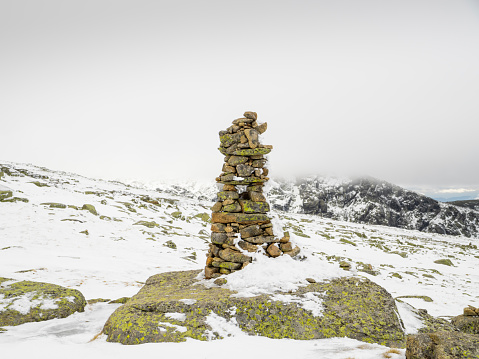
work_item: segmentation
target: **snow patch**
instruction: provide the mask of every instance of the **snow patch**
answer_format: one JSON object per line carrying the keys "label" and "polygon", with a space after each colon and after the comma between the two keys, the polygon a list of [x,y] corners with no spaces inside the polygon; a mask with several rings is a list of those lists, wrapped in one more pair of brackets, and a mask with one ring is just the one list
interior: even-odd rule
{"label": "snow patch", "polygon": [[210,340],[214,338],[214,332],[223,337],[227,337],[234,336],[236,337],[241,336],[247,336],[239,327],[235,318],[233,318],[229,321],[213,312],[206,317],[206,324],[210,326],[212,329],[211,331],[207,331],[207,335]]}
{"label": "snow patch", "polygon": [[186,320],[186,314],[182,313],[173,312],[172,312],[165,313],[165,316],[169,318],[177,320],[182,322]]}
{"label": "snow patch", "polygon": [[192,305],[196,303],[198,301],[194,299],[180,299],[179,301],[187,305]]}
{"label": "snow patch", "polygon": [[7,298],[6,299],[4,295],[0,295],[0,312],[8,310],[13,310],[19,312],[24,315],[28,314],[33,308],[38,308],[42,310],[58,309],[58,305],[56,303],[61,299],[54,299],[40,295],[37,299],[32,299],[38,294],[35,292],[31,292],[17,297],[11,298]]}
{"label": "snow patch", "polygon": [[159,322],[158,326],[161,332],[161,329],[166,330],[169,328],[173,328],[175,330],[182,333],[186,332],[188,330],[186,327],[164,322]]}
{"label": "snow patch", "polygon": [[276,294],[270,298],[273,300],[288,303],[296,303],[300,305],[303,309],[311,311],[312,315],[318,317],[322,315],[323,309],[322,302],[322,298],[318,297],[322,294],[313,292],[310,292],[300,296],[290,295]]}

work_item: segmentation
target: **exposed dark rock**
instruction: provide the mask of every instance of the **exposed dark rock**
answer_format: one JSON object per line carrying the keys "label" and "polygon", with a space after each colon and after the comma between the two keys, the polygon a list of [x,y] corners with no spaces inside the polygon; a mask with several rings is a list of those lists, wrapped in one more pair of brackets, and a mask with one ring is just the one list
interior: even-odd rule
{"label": "exposed dark rock", "polygon": [[459,201],[455,201],[447,202],[447,204],[451,204],[459,207],[463,207],[476,210],[477,211],[479,211],[479,200],[461,200]]}

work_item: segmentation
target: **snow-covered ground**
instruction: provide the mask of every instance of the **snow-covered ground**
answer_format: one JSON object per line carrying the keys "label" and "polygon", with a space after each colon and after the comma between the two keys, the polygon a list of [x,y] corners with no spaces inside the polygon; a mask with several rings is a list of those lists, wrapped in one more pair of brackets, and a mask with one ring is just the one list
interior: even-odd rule
{"label": "snow-covered ground", "polygon": [[[211,194],[205,187],[194,184],[187,188],[151,186],[137,183],[123,184],[118,182],[90,179],[74,174],[55,172],[33,166],[1,162],[12,174],[1,177],[0,186],[11,189],[14,197],[27,198],[28,202],[0,202],[0,276],[14,279],[48,282],[80,290],[88,300],[99,298],[115,299],[136,294],[148,277],[157,273],[178,270],[200,269],[204,266],[210,233],[209,224],[200,214],[210,214]],[[408,333],[414,333],[420,324],[408,305],[426,309],[430,315],[445,317],[461,314],[463,306],[479,304],[479,252],[476,244],[466,237],[452,237],[386,227],[355,224],[299,214],[277,213],[285,228],[291,233],[293,242],[301,247],[300,261],[286,257],[275,260],[264,258],[229,276],[227,286],[244,296],[292,289],[305,284],[308,277],[318,280],[344,275],[359,275],[367,277],[387,289],[394,296],[429,296],[432,301],[416,298],[402,298],[397,304]],[[86,357],[114,356],[119,359],[134,356],[170,356],[176,358],[209,358],[215,353],[228,353],[229,358],[257,357],[264,354],[277,358],[405,358],[404,349],[395,353],[386,347],[368,344],[347,338],[301,341],[246,336],[230,323],[210,319],[216,330],[230,336],[225,339],[208,342],[189,340],[183,343],[151,344],[128,346],[106,342],[105,337],[99,334],[108,316],[117,308],[118,304],[97,303],[87,305],[84,313],[77,313],[67,318],[10,327],[0,335],[0,349],[3,357]],[[311,301],[302,305],[320,314],[322,304]],[[196,193],[204,189],[206,193],[202,202],[188,197],[187,193]],[[348,261],[353,268],[349,271],[340,270],[339,261]],[[85,203],[96,207],[98,215],[81,209]],[[454,267],[433,263],[439,259],[451,259]],[[67,208],[57,208],[44,203],[62,203]],[[156,223],[145,227],[140,221]]]}

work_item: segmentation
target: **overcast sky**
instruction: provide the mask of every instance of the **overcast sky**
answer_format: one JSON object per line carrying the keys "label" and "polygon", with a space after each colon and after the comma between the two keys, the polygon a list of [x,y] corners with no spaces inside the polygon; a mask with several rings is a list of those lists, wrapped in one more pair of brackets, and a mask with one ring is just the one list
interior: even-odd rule
{"label": "overcast sky", "polygon": [[288,176],[312,173],[366,174],[410,187],[479,189],[479,0],[409,0],[220,1],[64,0],[0,0],[0,160],[23,162],[105,178],[137,177],[143,179],[213,179],[220,173],[223,157],[218,151],[218,133],[246,111],[257,111],[260,122],[269,122],[263,141],[275,147],[270,156],[271,176]]}

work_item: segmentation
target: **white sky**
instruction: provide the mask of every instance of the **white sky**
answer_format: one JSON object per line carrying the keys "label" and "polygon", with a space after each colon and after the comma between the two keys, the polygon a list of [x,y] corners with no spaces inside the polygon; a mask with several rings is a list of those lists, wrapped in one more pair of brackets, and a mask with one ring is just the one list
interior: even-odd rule
{"label": "white sky", "polygon": [[270,156],[271,176],[301,175],[307,173],[367,174],[406,186],[453,187],[479,189],[478,142],[479,116],[479,2],[462,0],[414,0],[216,1],[32,0],[0,0],[0,160],[24,162],[106,178],[136,177],[144,179],[214,179],[220,172],[223,158],[218,151],[218,133],[247,110],[258,112],[259,120],[269,122],[264,142],[275,147]]}

